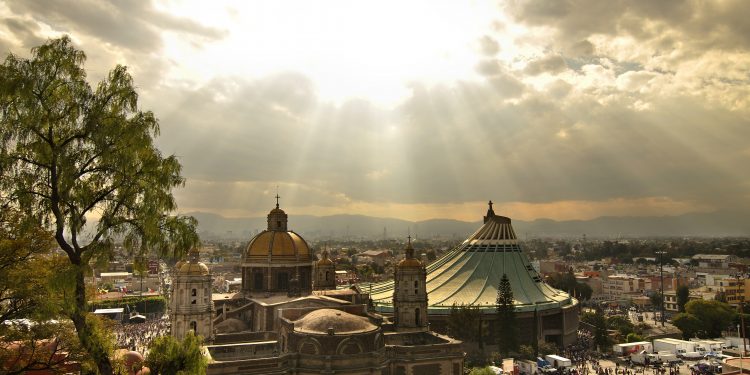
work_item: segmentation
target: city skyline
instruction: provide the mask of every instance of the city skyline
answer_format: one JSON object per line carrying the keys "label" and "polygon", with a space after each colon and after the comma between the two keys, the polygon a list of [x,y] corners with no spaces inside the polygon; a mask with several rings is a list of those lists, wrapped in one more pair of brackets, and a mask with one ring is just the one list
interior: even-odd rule
{"label": "city skyline", "polygon": [[187,184],[174,192],[181,212],[210,212],[229,217],[263,217],[279,192],[283,209],[296,215],[357,214],[413,220],[444,218],[473,221],[492,198],[498,213],[517,219],[585,220],[601,216],[656,216],[731,210],[750,213],[750,176],[745,171],[750,158],[750,81],[747,68],[750,64],[750,25],[742,16],[750,11],[748,2],[646,1],[592,2],[505,1],[378,3],[344,1],[251,3],[149,2],[127,3],[83,2],[1,2],[0,50],[25,56],[44,40],[66,34],[89,56],[85,66],[92,82],[98,82],[117,64],[127,65],[139,90],[141,108],[154,111],[162,127],[157,143],[162,153],[178,155]]}

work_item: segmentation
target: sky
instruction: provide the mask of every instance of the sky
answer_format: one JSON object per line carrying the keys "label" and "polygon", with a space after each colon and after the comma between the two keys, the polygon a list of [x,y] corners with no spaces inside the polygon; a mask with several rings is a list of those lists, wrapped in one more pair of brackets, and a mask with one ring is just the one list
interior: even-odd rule
{"label": "sky", "polygon": [[138,88],[140,109],[154,111],[162,129],[156,143],[163,153],[178,155],[187,184],[174,192],[181,212],[207,211],[229,217],[264,216],[274,205],[277,192],[288,215],[356,214],[412,220],[443,218],[479,221],[491,199],[497,213],[516,219],[586,220],[602,216],[657,216],[722,211],[750,212],[750,13],[750,0],[663,0],[357,1],[353,0],[247,1],[18,1],[0,1],[0,52],[28,56],[31,48],[66,33],[85,54],[89,81],[96,85],[117,63],[128,67]]}

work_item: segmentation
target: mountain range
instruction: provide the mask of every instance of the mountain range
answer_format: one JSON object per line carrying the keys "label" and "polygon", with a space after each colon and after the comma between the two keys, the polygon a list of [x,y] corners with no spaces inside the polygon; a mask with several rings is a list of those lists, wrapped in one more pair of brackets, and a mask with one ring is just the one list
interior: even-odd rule
{"label": "mountain range", "polygon": [[[589,220],[556,221],[549,219],[539,219],[531,221],[513,220],[513,225],[518,238],[553,237],[580,237],[585,235],[590,238],[673,237],[738,237],[750,235],[750,217],[745,212],[692,213],[676,216],[622,217],[601,217]],[[463,239],[481,226],[481,221],[471,222],[447,219],[434,219],[416,222],[392,218],[383,218],[360,215],[336,215],[328,216],[290,215],[288,228],[311,240],[331,238],[372,239],[395,238],[403,238],[410,234],[414,237],[452,239]],[[227,218],[216,214],[201,212],[185,213],[194,217],[199,221],[199,231],[203,239],[231,239],[246,240],[267,227],[266,217]]]}

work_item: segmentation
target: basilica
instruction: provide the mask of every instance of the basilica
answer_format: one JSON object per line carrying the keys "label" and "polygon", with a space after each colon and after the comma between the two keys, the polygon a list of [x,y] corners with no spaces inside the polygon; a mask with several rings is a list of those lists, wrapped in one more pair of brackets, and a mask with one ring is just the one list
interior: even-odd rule
{"label": "basilica", "polygon": [[548,341],[564,347],[575,342],[578,325],[578,301],[567,293],[553,288],[544,282],[520,247],[509,218],[494,214],[491,201],[483,224],[461,244],[427,266],[415,256],[410,238],[405,247],[403,258],[395,265],[393,279],[382,283],[337,288],[335,280],[336,265],[324,250],[318,259],[302,236],[288,229],[288,215],[279,207],[278,196],[276,205],[267,216],[267,229],[251,238],[243,254],[241,292],[229,294],[211,294],[211,270],[200,262],[197,250],[190,251],[188,261],[180,262],[175,267],[171,305],[172,334],[180,339],[190,330],[204,337],[206,344],[204,352],[209,361],[208,374],[462,374],[465,355],[460,341],[436,332],[446,333],[446,322],[452,308],[463,305],[477,307],[483,314],[487,332],[494,332],[495,303],[500,277],[507,275],[512,288],[521,342]]}
{"label": "basilica", "polygon": [[209,359],[207,374],[463,374],[464,354],[461,342],[429,330],[428,297],[425,265],[415,257],[410,241],[406,245],[404,258],[395,266],[391,314],[385,315],[374,310],[370,297],[356,286],[337,290],[335,279],[335,264],[324,250],[320,259],[314,255],[306,241],[298,234],[288,229],[288,216],[279,206],[277,197],[276,207],[269,212],[267,229],[252,238],[243,254],[241,291],[233,294],[211,295],[212,276],[207,266],[200,262],[197,250],[191,251],[187,260],[175,266],[170,313],[173,337],[182,338],[189,330],[203,336],[206,343],[204,353]]}

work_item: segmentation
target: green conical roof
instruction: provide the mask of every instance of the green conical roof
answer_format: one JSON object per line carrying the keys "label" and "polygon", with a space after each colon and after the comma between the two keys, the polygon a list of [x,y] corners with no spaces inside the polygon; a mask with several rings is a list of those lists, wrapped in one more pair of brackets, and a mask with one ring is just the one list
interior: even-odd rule
{"label": "green conical roof", "polygon": [[[512,286],[515,306],[517,311],[547,310],[577,303],[569,294],[553,288],[543,282],[540,276],[531,265],[528,258],[518,244],[517,239],[509,218],[495,215],[490,206],[484,225],[457,247],[444,256],[427,266],[427,288],[429,309],[430,313],[447,313],[453,305],[472,305],[482,307],[486,312],[495,311],[498,285],[503,274],[507,274]],[[392,312],[393,280],[371,285],[371,296],[376,310],[382,312]]]}

